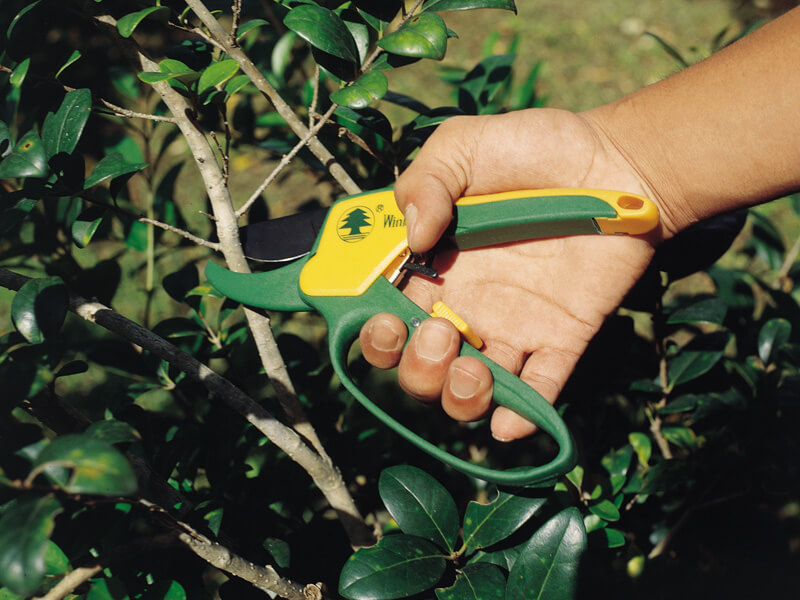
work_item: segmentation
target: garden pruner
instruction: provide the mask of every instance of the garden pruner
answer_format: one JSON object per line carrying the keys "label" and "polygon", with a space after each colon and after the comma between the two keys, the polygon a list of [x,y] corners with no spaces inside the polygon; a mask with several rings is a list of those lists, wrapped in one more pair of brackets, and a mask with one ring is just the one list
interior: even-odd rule
{"label": "garden pruner", "polygon": [[[407,245],[405,222],[390,188],[346,197],[334,203],[324,216],[295,215],[243,228],[246,254],[255,259],[291,262],[274,270],[250,274],[233,273],[209,261],[205,274],[215,288],[233,300],[264,309],[283,311],[318,310],[329,325],[329,347],[332,364],[345,387],[366,409],[400,435],[443,462],[471,476],[501,485],[524,486],[552,481],[571,470],[576,462],[575,446],[568,429],[554,408],[530,386],[480,353],[481,339],[462,321],[443,305],[434,307],[434,315],[450,319],[464,335],[459,354],[475,356],[488,366],[494,378],[494,400],[538,425],[556,440],[560,450],[552,461],[542,466],[497,470],[467,462],[443,450],[391,417],[359,389],[347,369],[347,353],[366,321],[379,312],[389,312],[399,316],[411,331],[430,315],[408,299],[395,285],[409,270],[436,277],[435,271],[417,261]],[[658,210],[650,200],[630,193],[579,189],[553,189],[464,197],[457,201],[449,234],[458,250],[546,237],[586,234],[645,234],[658,224]]]}

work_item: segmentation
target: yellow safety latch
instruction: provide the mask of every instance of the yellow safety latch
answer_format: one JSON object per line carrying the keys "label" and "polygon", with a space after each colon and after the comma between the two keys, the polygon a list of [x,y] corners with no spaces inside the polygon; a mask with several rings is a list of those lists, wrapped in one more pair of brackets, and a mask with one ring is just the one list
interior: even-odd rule
{"label": "yellow safety latch", "polygon": [[442,302],[438,301],[433,306],[432,317],[438,317],[443,318],[451,322],[461,334],[467,343],[480,350],[483,346],[483,341],[469,326],[469,325]]}

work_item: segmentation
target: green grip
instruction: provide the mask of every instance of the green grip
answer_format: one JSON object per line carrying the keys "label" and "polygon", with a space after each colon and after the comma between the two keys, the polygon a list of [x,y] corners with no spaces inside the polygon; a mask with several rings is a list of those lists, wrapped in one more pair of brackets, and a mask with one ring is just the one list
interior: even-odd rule
{"label": "green grip", "polygon": [[617,216],[615,209],[600,198],[585,194],[565,195],[528,197],[476,204],[456,205],[453,225],[450,231],[459,249],[467,249],[523,240],[560,236],[601,233],[594,218],[613,218]]}
{"label": "green grip", "polygon": [[347,365],[347,353],[366,321],[379,312],[390,312],[400,317],[411,330],[429,315],[412,302],[384,278],[380,277],[360,297],[304,297],[305,302],[313,305],[324,316],[330,327],[329,336],[330,355],[334,369],[345,387],[365,408],[390,428],[433,457],[467,474],[486,481],[506,486],[524,486],[549,483],[571,470],[577,462],[574,442],[565,424],[554,408],[530,386],[467,344],[462,342],[460,354],[474,356],[486,364],[494,376],[494,399],[497,404],[508,408],[532,421],[554,438],[560,448],[557,456],[549,463],[541,466],[509,469],[504,471],[492,469],[473,464],[447,453],[398,422],[363,394],[348,372]]}

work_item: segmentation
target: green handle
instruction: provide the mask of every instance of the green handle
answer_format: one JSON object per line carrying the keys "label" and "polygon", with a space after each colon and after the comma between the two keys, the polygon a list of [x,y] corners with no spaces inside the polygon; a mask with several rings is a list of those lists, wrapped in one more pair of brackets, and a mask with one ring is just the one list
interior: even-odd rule
{"label": "green handle", "polygon": [[587,194],[559,194],[548,196],[525,197],[475,204],[456,205],[453,225],[450,230],[458,248],[462,250],[511,242],[549,237],[602,233],[593,219],[598,218],[616,218],[617,211],[601,198]]}
{"label": "green handle", "polygon": [[363,394],[347,370],[347,353],[366,321],[379,312],[390,312],[400,317],[411,330],[429,316],[382,276],[360,297],[303,297],[306,302],[313,305],[325,318],[330,327],[329,334],[330,355],[334,369],[345,387],[370,412],[393,430],[433,457],[471,476],[500,485],[524,486],[551,482],[572,469],[576,463],[576,453],[573,440],[565,424],[554,408],[530,386],[464,342],[459,354],[476,357],[488,366],[494,376],[494,399],[497,404],[508,408],[532,421],[554,438],[560,448],[558,454],[550,463],[535,467],[517,468],[504,471],[491,469],[470,463],[447,453],[398,422]]}

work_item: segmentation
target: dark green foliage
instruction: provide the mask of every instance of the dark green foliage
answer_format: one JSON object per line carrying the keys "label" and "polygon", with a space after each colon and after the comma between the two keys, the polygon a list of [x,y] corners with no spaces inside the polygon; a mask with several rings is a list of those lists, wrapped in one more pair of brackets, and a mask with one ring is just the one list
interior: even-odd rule
{"label": "dark green foliage", "polygon": [[[231,57],[193,34],[166,24],[197,26],[195,17],[148,2],[12,1],[2,2],[0,138],[0,266],[32,277],[18,292],[2,290],[4,326],[0,340],[0,599],[44,595],[67,571],[169,530],[163,523],[177,517],[257,564],[270,564],[293,582],[325,582],[329,597],[475,600],[590,597],[611,589],[616,598],[780,596],[797,587],[796,544],[800,495],[800,354],[796,246],[799,199],[754,211],[730,255],[710,267],[742,227],[743,214],[713,221],[659,252],[655,265],[669,277],[636,303],[636,310],[611,317],[582,359],[559,404],[581,448],[580,465],[552,489],[492,490],[448,470],[388,434],[339,387],[326,357],[324,327],[316,317],[271,314],[274,332],[299,398],[362,510],[384,528],[380,545],[353,553],[340,525],[304,472],[193,377],[135,343],[68,314],[69,294],[105,303],[216,370],[283,420],[276,389],[267,383],[240,307],[219,296],[199,274],[212,251],[138,220],[145,216],[216,242],[202,183],[175,124],[116,117],[104,102],[168,117],[151,84],[164,82],[188,100],[196,128],[215,144],[237,206],[253,191],[252,175],[291,150],[298,138],[264,100]],[[403,1],[287,2],[244,3],[236,40],[266,78],[305,121],[316,93],[316,113],[340,104],[319,138],[364,189],[388,186],[438,124],[455,115],[484,114],[541,106],[538,57],[518,57],[514,37],[495,55],[501,37],[490,35],[478,65],[436,67],[452,94],[451,106],[430,106],[419,89],[395,89],[390,70],[443,57],[448,45],[447,11],[481,8],[516,10],[512,0],[427,0],[399,32]],[[250,584],[232,582],[181,547],[153,548],[112,565],[74,592],[74,599],[262,597]],[[393,377],[372,373],[356,358],[350,368],[388,409],[452,453],[504,468],[542,463],[554,450],[544,435],[509,446],[490,441],[485,423],[459,426],[405,402]],[[248,214],[252,221],[326,205],[340,193],[325,186],[326,166],[305,150]],[[159,65],[156,72],[139,73],[118,50],[119,34],[137,39]],[[117,15],[117,30],[105,31],[78,10]],[[232,22],[229,2],[213,4],[226,28]],[[139,495],[161,506],[160,518],[137,502]],[[714,50],[733,39],[725,30],[711,43]],[[131,464],[151,470],[138,483]],[[313,78],[315,60],[322,70],[318,85]]]}

